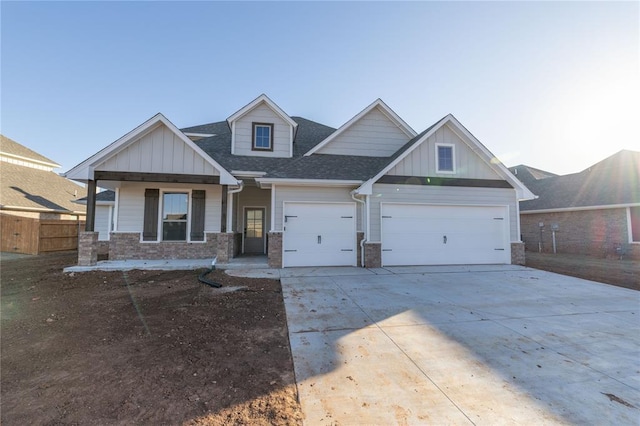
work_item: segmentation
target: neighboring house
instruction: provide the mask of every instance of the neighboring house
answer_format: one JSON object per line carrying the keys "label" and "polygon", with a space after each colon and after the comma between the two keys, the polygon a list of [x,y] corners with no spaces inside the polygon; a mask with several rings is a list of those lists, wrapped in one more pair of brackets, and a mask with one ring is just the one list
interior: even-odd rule
{"label": "neighboring house", "polygon": [[640,152],[627,150],[623,150],[578,173],[560,176],[545,172],[522,165],[509,168],[538,198],[521,202],[520,207],[522,240],[526,243],[526,250],[549,252],[553,251],[553,234],[555,233],[556,251],[562,253],[572,253],[602,256],[623,256],[640,259]]}
{"label": "neighboring house", "polygon": [[204,258],[216,256],[221,264],[238,255],[267,255],[270,267],[311,266],[367,266],[450,264],[503,264],[524,262],[524,247],[520,240],[518,200],[533,198],[533,194],[500,163],[456,118],[449,114],[418,135],[382,101],[378,99],[338,129],[289,115],[263,94],[223,121],[180,129],[159,113],[69,171],[66,177],[89,184],[87,230],[80,239],[79,264],[93,264],[96,260],[98,234],[95,230],[96,186],[115,190],[114,227],[109,240],[109,259]]}
{"label": "neighboring house", "polygon": [[86,189],[75,183],[56,174],[53,170],[61,166],[57,163],[0,134],[0,210],[2,214],[41,219],[84,220],[86,209],[73,201],[86,195]]}

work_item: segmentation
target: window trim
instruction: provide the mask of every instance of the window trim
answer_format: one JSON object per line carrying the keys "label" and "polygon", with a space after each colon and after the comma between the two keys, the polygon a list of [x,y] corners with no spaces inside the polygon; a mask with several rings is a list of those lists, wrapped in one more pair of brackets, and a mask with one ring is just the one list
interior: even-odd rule
{"label": "window trim", "polygon": [[[159,213],[158,239],[157,241],[165,243],[178,243],[191,242],[190,235],[190,230],[191,226],[190,222],[191,214],[191,189],[185,189],[160,189],[160,198],[159,202],[160,204],[158,209]],[[184,240],[164,240],[164,226],[165,220],[163,219],[164,213],[164,198],[165,194],[187,194],[187,216],[184,221],[186,224],[186,234]],[[183,222],[181,221],[169,221],[172,222]]]}
{"label": "window trim", "polygon": [[[437,173],[448,174],[456,174],[456,159],[455,144],[443,143],[435,143],[435,168]],[[439,147],[444,147],[451,148],[452,162],[452,170],[440,170],[439,151]]]}
{"label": "window trim", "polygon": [[[274,148],[273,149],[274,142],[273,144],[274,138],[274,124],[272,123],[252,122],[252,151],[263,151],[272,152]],[[256,146],[256,129],[258,126],[263,127],[268,127],[270,130],[269,148],[259,147]]]}

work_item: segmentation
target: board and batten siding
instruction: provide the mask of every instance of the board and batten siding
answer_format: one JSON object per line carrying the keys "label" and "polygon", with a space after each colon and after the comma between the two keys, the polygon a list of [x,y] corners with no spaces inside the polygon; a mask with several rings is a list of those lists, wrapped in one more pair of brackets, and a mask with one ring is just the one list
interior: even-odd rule
{"label": "board and batten siding", "polygon": [[[283,202],[314,202],[325,203],[346,202],[355,203],[351,197],[349,192],[356,188],[336,187],[282,186],[277,185],[275,191],[275,229],[271,231],[283,231]],[[356,226],[358,232],[362,232],[362,212],[361,203],[356,203]]]}
{"label": "board and batten siding", "polygon": [[390,156],[411,139],[377,107],[376,107],[363,116],[363,117],[326,145],[317,151],[318,154],[350,155],[357,156],[385,157]]}
{"label": "board and batten siding", "polygon": [[220,232],[221,228],[221,202],[222,188],[218,185],[204,185],[170,184],[170,186],[161,186],[168,184],[131,182],[123,182],[118,192],[117,225],[115,232],[143,232],[143,223],[145,192],[145,188],[158,188],[161,192],[166,191],[176,191],[205,190],[205,227],[204,232]]}
{"label": "board and batten siding", "polygon": [[[394,167],[386,173],[389,175],[435,177],[439,176],[446,177],[484,179],[503,179],[448,126],[444,125],[422,143]],[[454,145],[455,173],[438,173],[436,166],[436,145],[440,143]]]}
{"label": "board and batten siding", "polygon": [[517,203],[515,190],[507,188],[480,188],[409,185],[373,184],[373,194],[370,198],[370,208],[371,234],[367,240],[374,242],[379,242],[381,238],[381,216],[380,203],[403,203],[472,206],[507,206],[509,213],[509,224],[510,238],[513,242],[521,240],[518,234],[518,221],[516,203]]}
{"label": "board and batten siding", "polygon": [[[282,157],[287,158],[291,157],[291,143],[292,127],[268,106],[263,103],[252,110],[237,120],[234,124],[234,155],[254,156],[263,157]],[[273,124],[273,151],[252,150],[253,139],[253,123],[266,123]]]}
{"label": "board and batten siding", "polygon": [[216,176],[220,174],[208,161],[190,147],[173,132],[162,123],[130,144],[126,147],[95,167],[95,170],[108,171],[179,174],[190,174]]}

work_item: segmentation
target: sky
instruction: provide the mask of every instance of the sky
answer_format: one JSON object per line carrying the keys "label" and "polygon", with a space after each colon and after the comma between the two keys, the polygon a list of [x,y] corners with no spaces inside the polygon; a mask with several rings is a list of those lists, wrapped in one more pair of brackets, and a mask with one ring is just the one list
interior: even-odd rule
{"label": "sky", "polygon": [[379,97],[418,133],[450,112],[507,166],[524,164],[559,174],[575,173],[623,149],[640,150],[640,2],[120,2],[1,2],[0,7],[0,132],[62,165],[58,172],[67,171],[160,111],[179,128],[224,120],[264,92],[288,114],[309,119],[338,128]]}

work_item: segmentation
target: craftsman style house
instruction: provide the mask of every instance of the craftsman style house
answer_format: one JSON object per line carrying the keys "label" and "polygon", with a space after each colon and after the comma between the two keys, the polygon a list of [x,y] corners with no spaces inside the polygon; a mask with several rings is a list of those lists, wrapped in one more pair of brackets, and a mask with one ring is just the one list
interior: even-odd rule
{"label": "craftsman style house", "polygon": [[95,230],[96,186],[114,190],[113,230],[109,234],[109,259],[114,260],[132,259],[217,258],[220,264],[240,255],[267,255],[270,267],[313,266],[367,266],[445,264],[503,264],[524,262],[524,247],[520,239],[518,201],[534,197],[454,116],[448,115],[418,134],[379,99],[336,129],[303,118],[290,116],[263,94],[222,121],[180,129],[159,113],[69,171],[66,177],[88,184],[87,231],[80,237],[79,264],[95,264],[98,234]]}

